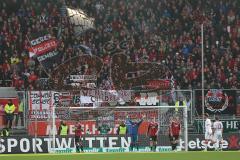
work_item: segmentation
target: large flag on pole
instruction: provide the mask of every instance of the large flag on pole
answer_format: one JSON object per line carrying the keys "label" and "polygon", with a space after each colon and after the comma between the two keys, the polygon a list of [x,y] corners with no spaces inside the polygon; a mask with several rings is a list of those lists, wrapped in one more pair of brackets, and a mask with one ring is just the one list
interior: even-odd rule
{"label": "large flag on pole", "polygon": [[42,64],[45,69],[52,68],[54,64],[56,65],[60,65],[55,63],[61,63],[61,56],[57,50],[57,40],[53,37],[51,35],[47,30],[43,30],[35,33],[32,33],[30,37],[28,37],[28,38],[30,45],[28,49],[29,51],[29,57],[32,58],[37,58],[38,61]]}

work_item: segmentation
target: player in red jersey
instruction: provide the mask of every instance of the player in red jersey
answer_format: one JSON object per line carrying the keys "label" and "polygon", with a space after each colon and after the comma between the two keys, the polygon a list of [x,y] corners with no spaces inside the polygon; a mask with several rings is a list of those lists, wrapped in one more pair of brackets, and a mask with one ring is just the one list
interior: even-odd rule
{"label": "player in red jersey", "polygon": [[76,152],[79,153],[80,153],[80,148],[83,153],[83,145],[81,137],[82,139],[82,131],[83,131],[80,123],[78,121],[75,126],[75,138]]}
{"label": "player in red jersey", "polygon": [[174,151],[176,151],[177,146],[179,142],[179,138],[181,129],[181,124],[178,117],[173,118],[170,122],[169,129],[169,137],[173,152]]}
{"label": "player in red jersey", "polygon": [[150,124],[149,123],[147,134],[149,136],[150,144],[151,151],[154,151],[155,153],[157,144],[158,126],[158,123],[156,121],[155,116],[153,120]]}

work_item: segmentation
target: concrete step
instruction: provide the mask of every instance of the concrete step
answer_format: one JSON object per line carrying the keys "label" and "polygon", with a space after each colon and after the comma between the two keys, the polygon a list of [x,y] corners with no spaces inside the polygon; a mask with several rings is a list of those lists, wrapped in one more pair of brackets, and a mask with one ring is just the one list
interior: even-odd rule
{"label": "concrete step", "polygon": [[28,135],[27,129],[23,128],[12,128],[10,131],[10,135],[13,136],[23,136],[26,135],[24,136]]}

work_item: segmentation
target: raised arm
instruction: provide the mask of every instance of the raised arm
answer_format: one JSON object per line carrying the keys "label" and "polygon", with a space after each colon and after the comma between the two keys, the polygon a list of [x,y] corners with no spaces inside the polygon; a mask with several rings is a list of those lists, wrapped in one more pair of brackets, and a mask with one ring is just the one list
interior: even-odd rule
{"label": "raised arm", "polygon": [[130,119],[128,115],[126,118],[126,122],[129,122],[132,126],[133,124],[133,123]]}

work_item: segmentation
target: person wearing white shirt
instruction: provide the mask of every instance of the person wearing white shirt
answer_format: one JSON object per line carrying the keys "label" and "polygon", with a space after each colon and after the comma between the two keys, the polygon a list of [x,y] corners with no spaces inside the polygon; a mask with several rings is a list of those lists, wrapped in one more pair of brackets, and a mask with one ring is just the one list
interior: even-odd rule
{"label": "person wearing white shirt", "polygon": [[215,119],[216,120],[213,124],[213,141],[215,148],[216,152],[218,150],[222,150],[222,145],[223,135],[222,137],[223,131],[223,125],[221,121],[220,121],[218,116],[216,116]]}
{"label": "person wearing white shirt", "polygon": [[210,119],[209,118],[209,114],[207,113],[205,113],[205,151],[207,151],[208,143],[211,142],[212,142],[212,123]]}

